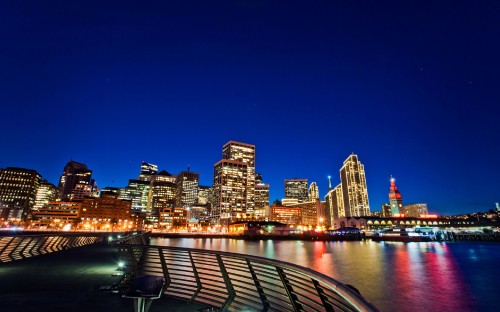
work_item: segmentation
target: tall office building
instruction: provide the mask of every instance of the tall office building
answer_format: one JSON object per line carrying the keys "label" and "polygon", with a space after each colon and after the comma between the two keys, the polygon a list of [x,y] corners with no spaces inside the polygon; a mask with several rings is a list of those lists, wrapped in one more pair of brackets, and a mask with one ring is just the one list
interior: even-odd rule
{"label": "tall office building", "polygon": [[222,219],[227,220],[246,214],[253,214],[255,207],[255,145],[232,141],[230,141],[223,146],[222,160],[214,164],[213,197],[212,221],[215,223],[220,223]]}
{"label": "tall office building", "polygon": [[310,185],[308,193],[309,198],[309,202],[315,202],[318,198],[319,200],[319,192],[318,187],[316,182],[312,182]]}
{"label": "tall office building", "polygon": [[370,211],[364,166],[364,165],[359,162],[357,155],[352,154],[344,161],[343,166],[340,170],[340,175],[343,198],[344,209],[347,217],[370,216]]}
{"label": "tall office building", "polygon": [[176,183],[177,185],[177,207],[188,208],[192,206],[197,202],[198,196],[199,177],[199,173],[195,172],[191,172],[188,167],[188,171],[183,171],[177,175]]}
{"label": "tall office building", "polygon": [[333,226],[335,220],[341,217],[345,217],[346,216],[344,208],[342,190],[342,185],[340,184],[333,189],[330,189],[325,197],[326,207],[326,225],[329,227]]}
{"label": "tall office building", "polygon": [[121,189],[118,199],[127,200],[132,201],[132,206],[131,206],[133,210],[147,211],[150,186],[150,181],[130,179],[127,187]]}
{"label": "tall office building", "polygon": [[58,196],[59,200],[64,201],[79,200],[86,196],[90,196],[92,192],[93,182],[91,178],[92,172],[85,164],[79,163],[71,160],[65,166],[60,178],[58,186]]}
{"label": "tall office building", "polygon": [[158,166],[153,164],[148,163],[143,161],[141,165],[141,169],[139,177],[138,176],[137,180],[146,181],[151,181],[151,178],[157,174],[158,170]]}
{"label": "tall office building", "polygon": [[391,177],[390,182],[390,186],[389,199],[391,208],[391,212],[392,216],[402,213],[402,209],[403,205],[402,196],[395,183],[395,179]]}
{"label": "tall office building", "polygon": [[285,179],[284,185],[285,189],[285,199],[296,199],[298,204],[299,203],[309,202],[308,185],[308,179]]}
{"label": "tall office building", "polygon": [[162,171],[152,177],[151,182],[149,200],[152,212],[156,214],[165,210],[162,208],[174,208],[176,204],[177,194],[177,186],[175,182],[175,177],[163,169]]}
{"label": "tall office building", "polygon": [[57,189],[56,189],[55,185],[52,184],[45,180],[41,181],[37,190],[36,196],[35,203],[33,207],[33,210],[38,210],[50,202],[54,201],[56,196]]}
{"label": "tall office building", "polygon": [[13,219],[24,220],[31,211],[35,203],[37,190],[41,179],[41,176],[34,170],[19,168],[9,167],[4,169],[0,169],[0,215],[4,216],[5,219],[9,220]]}
{"label": "tall office building", "polygon": [[270,204],[269,185],[270,184],[260,183],[255,185],[255,210],[261,210],[266,208]]}

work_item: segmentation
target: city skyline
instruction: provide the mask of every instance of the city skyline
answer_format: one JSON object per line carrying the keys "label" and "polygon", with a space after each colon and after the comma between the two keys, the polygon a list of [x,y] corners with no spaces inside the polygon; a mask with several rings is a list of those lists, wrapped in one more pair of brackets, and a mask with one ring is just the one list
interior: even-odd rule
{"label": "city skyline", "polygon": [[[129,179],[138,175],[137,168],[143,160],[157,165],[164,171],[179,173],[189,166],[200,175],[200,185],[212,185],[213,164],[220,160],[220,146],[229,140],[252,143],[257,147],[257,171],[270,186],[271,200],[284,198],[283,179],[304,178],[317,183],[321,200],[328,190],[327,176],[332,176],[335,187],[342,162],[351,153],[358,154],[364,165],[371,210],[376,211],[386,202],[391,174],[404,192],[405,203],[428,203],[429,213],[454,214],[493,209],[499,200],[500,162],[494,160],[500,154],[498,121],[500,45],[495,39],[500,31],[496,1],[440,3],[338,3],[320,0],[315,6],[292,1],[285,5],[273,1],[207,3],[202,1],[140,4],[121,0],[120,5],[95,1],[61,3],[57,5],[29,1],[0,3],[0,37],[2,41],[0,87],[2,148],[0,167],[19,167],[37,170],[44,178],[56,185],[65,163],[71,159],[88,164],[99,186],[125,187]],[[484,169],[477,167],[483,156],[493,159]]]}

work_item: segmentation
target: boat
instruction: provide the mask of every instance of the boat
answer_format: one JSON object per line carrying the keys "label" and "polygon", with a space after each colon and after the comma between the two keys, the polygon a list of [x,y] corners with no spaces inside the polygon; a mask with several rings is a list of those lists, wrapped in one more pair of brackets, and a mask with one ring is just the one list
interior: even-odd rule
{"label": "boat", "polygon": [[433,241],[434,237],[432,232],[423,232],[417,229],[409,228],[393,228],[385,230],[379,232],[373,233],[371,237],[373,241],[384,241],[407,242],[426,242]]}

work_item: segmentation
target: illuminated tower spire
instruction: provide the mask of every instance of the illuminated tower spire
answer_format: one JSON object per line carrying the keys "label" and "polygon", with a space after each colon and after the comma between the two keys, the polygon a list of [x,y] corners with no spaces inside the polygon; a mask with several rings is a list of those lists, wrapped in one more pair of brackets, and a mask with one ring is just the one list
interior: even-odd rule
{"label": "illuminated tower spire", "polygon": [[390,183],[389,201],[390,199],[391,212],[393,216],[396,214],[400,214],[403,206],[402,200],[402,196],[397,187],[395,183],[395,178],[391,177],[393,176],[391,175]]}
{"label": "illuminated tower spire", "polygon": [[332,188],[331,180],[331,176],[329,174],[328,178],[329,184],[329,190],[333,189]]}

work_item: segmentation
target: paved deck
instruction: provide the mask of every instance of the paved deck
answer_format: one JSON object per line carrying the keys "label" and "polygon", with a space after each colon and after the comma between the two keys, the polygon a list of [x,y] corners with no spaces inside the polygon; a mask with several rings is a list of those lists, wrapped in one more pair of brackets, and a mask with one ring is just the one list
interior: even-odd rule
{"label": "paved deck", "polygon": [[[118,294],[107,291],[99,290],[100,286],[111,285],[119,281],[121,277],[111,275],[117,272],[117,253],[114,247],[102,245],[91,245],[3,264],[0,264],[0,310],[5,311],[41,312],[50,311],[130,311],[134,311],[133,299],[124,299]],[[189,303],[179,300],[163,297],[153,302],[150,311],[203,311],[208,307],[195,303]]]}

